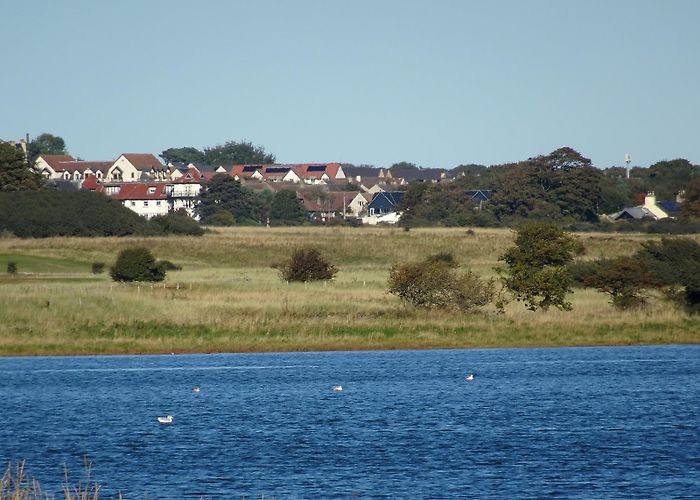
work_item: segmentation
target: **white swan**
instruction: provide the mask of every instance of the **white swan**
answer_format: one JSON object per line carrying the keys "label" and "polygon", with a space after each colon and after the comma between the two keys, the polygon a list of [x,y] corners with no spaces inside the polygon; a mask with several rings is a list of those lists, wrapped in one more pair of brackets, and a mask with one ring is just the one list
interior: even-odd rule
{"label": "white swan", "polygon": [[338,392],[342,391],[343,389],[341,385],[334,385],[332,388],[333,391]]}
{"label": "white swan", "polygon": [[168,415],[166,416],[161,416],[157,417],[158,422],[162,424],[169,424],[173,422],[173,417],[172,415]]}
{"label": "white swan", "polygon": [[465,378],[466,381],[473,381],[474,379],[474,374],[472,373],[470,373],[466,375]]}

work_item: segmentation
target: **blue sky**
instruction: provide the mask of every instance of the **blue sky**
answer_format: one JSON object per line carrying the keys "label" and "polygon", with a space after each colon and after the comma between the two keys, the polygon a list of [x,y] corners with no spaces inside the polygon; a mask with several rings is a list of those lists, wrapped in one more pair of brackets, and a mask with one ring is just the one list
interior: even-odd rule
{"label": "blue sky", "polygon": [[388,166],[401,160],[427,167],[452,167],[465,163],[498,164],[547,153],[561,146],[572,146],[602,168],[622,164],[625,152],[632,153],[633,164],[647,166],[662,159],[685,158],[700,164],[700,29],[700,2],[694,0],[536,1],[399,0],[191,1],[86,1],[4,1],[0,18],[0,41],[4,54],[0,84],[0,138],[11,139],[48,132],[64,137],[71,153],[88,160],[110,160],[124,152],[159,152],[169,147],[192,146],[201,148],[230,140],[248,140],[275,154],[279,162],[347,162]]}

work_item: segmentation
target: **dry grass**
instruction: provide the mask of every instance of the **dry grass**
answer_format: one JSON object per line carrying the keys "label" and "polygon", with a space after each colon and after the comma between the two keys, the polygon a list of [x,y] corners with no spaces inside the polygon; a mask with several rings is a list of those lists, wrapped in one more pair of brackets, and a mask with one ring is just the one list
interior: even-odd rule
{"label": "dry grass", "polygon": [[[519,303],[510,303],[502,316],[493,311],[469,314],[409,310],[385,291],[389,266],[396,262],[421,259],[432,253],[452,252],[461,264],[483,275],[491,274],[499,256],[512,242],[511,231],[478,229],[471,236],[463,229],[416,229],[409,231],[382,228],[232,228],[198,238],[109,239],[61,238],[42,240],[0,239],[0,255],[49,258],[66,264],[70,272],[45,272],[0,277],[0,355],[53,354],[193,352],[424,348],[691,343],[700,342],[700,320],[676,310],[657,298],[642,311],[620,312],[613,309],[603,295],[590,290],[577,290],[573,298],[574,312],[529,312]],[[184,265],[184,270],[169,273],[166,284],[113,284],[106,275],[91,276],[89,263],[96,261],[113,262],[120,248],[145,243],[157,256]],[[293,248],[311,243],[341,269],[333,283],[285,284],[269,265],[287,256]],[[587,250],[585,258],[633,253],[646,235],[582,234]]]}

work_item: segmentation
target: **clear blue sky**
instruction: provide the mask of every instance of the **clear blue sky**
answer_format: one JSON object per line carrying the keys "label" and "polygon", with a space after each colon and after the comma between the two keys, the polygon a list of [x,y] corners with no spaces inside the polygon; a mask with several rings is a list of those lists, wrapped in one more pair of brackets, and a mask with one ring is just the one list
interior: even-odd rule
{"label": "clear blue sky", "polygon": [[349,162],[388,166],[400,160],[427,167],[452,167],[464,163],[496,164],[545,154],[561,146],[572,146],[602,168],[622,164],[624,153],[630,152],[636,165],[647,166],[662,159],[685,158],[700,164],[700,0],[473,1],[349,0],[242,1],[140,0],[101,1],[5,0],[0,13],[0,45],[4,48],[0,81],[0,138],[11,139],[48,132],[64,137],[71,153],[88,160],[111,160],[124,151],[159,153],[169,147],[192,146],[201,148],[230,140],[248,140],[275,154],[280,162]]}

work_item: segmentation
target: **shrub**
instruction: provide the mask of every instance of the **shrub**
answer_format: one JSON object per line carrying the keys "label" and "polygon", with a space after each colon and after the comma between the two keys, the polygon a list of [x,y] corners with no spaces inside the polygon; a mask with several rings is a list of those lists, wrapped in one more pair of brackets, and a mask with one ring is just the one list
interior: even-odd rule
{"label": "shrub", "polygon": [[205,233],[198,222],[193,219],[185,212],[173,212],[163,216],[156,216],[150,219],[149,224],[153,233],[158,234],[175,234],[196,236],[200,236]]}
{"label": "shrub", "polygon": [[10,274],[16,274],[17,272],[17,264],[13,261],[9,261],[7,265],[7,273]]}
{"label": "shrub", "polygon": [[470,271],[459,273],[454,270],[452,264],[434,260],[427,259],[423,262],[395,265],[390,271],[388,293],[398,296],[403,301],[411,306],[425,308],[439,308],[443,309],[452,308],[467,311],[484,306],[493,300],[495,285],[493,280],[484,281]]}
{"label": "shrub", "polygon": [[160,267],[149,250],[143,247],[136,247],[120,251],[115,264],[111,269],[110,274],[113,280],[118,281],[162,281],[165,277],[166,271]]}
{"label": "shrub", "polygon": [[237,223],[234,216],[231,212],[224,210],[219,210],[204,220],[203,223],[207,225],[220,226],[233,226]]}
{"label": "shrub", "polygon": [[105,263],[101,262],[93,262],[91,266],[91,270],[93,274],[100,274],[104,271]]}
{"label": "shrub", "polygon": [[156,263],[158,267],[164,271],[178,270],[182,270],[182,266],[176,264],[168,260],[160,260]]}
{"label": "shrub", "polygon": [[427,257],[424,262],[427,263],[439,263],[444,264],[451,267],[455,267],[458,266],[452,253],[448,252],[440,252],[442,253],[433,254]]}
{"label": "shrub", "polygon": [[325,260],[321,255],[319,251],[313,248],[301,248],[294,251],[290,259],[284,262],[275,265],[272,267],[277,268],[282,278],[288,282],[302,282],[333,279],[337,272],[337,268]]}

